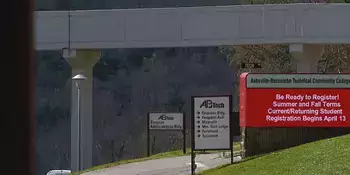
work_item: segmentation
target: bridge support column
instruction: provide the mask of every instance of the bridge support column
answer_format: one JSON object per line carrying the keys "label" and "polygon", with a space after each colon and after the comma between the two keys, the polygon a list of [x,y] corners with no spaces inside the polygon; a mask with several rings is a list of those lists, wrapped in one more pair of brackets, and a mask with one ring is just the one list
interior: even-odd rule
{"label": "bridge support column", "polygon": [[290,44],[289,46],[289,50],[293,57],[297,68],[297,72],[300,73],[316,73],[318,72],[318,68],[317,64],[318,62],[321,58],[324,52],[324,45],[318,44]]}
{"label": "bridge support column", "polygon": [[[78,120],[78,98],[76,83],[72,81],[71,87],[71,171],[74,172],[92,167],[92,158],[93,124],[93,68],[100,58],[100,50],[71,50],[69,53],[67,49],[63,51],[63,56],[68,62],[72,69],[72,77],[80,73],[87,77],[87,80],[84,80],[79,83],[80,89],[80,95],[81,99],[80,101],[81,133],[80,137],[81,149],[81,153],[79,154],[78,128],[77,127],[79,123]],[[79,155],[81,162],[79,169]]]}

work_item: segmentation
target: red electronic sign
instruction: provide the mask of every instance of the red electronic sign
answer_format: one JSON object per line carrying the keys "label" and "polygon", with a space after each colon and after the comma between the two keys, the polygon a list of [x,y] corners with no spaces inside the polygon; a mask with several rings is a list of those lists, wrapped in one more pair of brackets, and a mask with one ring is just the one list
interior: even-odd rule
{"label": "red electronic sign", "polygon": [[242,73],[240,79],[240,126],[243,127],[350,127],[350,74],[266,74]]}

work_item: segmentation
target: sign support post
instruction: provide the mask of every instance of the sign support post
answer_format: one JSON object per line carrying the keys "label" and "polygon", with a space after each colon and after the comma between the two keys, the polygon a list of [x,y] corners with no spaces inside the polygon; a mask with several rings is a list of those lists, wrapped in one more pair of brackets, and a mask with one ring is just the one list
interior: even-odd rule
{"label": "sign support post", "polygon": [[192,97],[191,102],[191,175],[195,175],[195,168],[196,170],[195,164],[196,166],[195,161],[195,151],[194,153],[195,145],[195,132],[194,121],[195,123],[194,116],[195,118],[194,113],[194,101]]}
{"label": "sign support post", "polygon": [[150,131],[149,127],[150,121],[150,116],[149,118],[150,114],[148,112],[147,117],[147,157],[151,156],[150,155]]}
{"label": "sign support post", "polygon": [[191,149],[191,175],[195,175],[195,169],[197,168],[195,162],[195,156],[196,156],[194,151]]}
{"label": "sign support post", "polygon": [[183,135],[183,154],[186,154],[186,120],[185,113],[183,113],[183,131],[182,129]]}

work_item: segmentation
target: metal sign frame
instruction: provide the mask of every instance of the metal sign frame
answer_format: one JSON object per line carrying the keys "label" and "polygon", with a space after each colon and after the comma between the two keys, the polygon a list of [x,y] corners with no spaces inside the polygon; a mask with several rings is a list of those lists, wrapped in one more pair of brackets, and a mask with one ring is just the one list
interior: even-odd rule
{"label": "metal sign frame", "polygon": [[[186,154],[186,116],[184,112],[166,112],[152,111],[147,113],[147,156],[149,157],[151,155],[150,148],[150,132],[151,130],[156,131],[173,131],[177,132],[182,131],[183,139],[183,154]],[[150,114],[152,113],[163,113],[161,114],[173,113],[182,114],[183,122],[182,120],[182,125],[183,125],[182,129],[150,129]]]}

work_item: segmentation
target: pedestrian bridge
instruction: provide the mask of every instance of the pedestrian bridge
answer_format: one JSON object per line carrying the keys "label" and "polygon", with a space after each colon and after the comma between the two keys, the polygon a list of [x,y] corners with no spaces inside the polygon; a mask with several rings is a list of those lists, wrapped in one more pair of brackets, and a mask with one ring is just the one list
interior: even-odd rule
{"label": "pedestrian bridge", "polygon": [[69,20],[69,11],[54,11],[36,12],[36,50],[57,50],[67,47],[69,42],[72,48],[77,49],[123,48],[174,47],[212,46],[225,45],[299,43],[314,43],[328,44],[335,43],[350,43],[350,5],[346,4],[273,4],[269,5],[244,5],[224,6],[169,8],[145,9],[123,9],[101,10],[71,11]]}
{"label": "pedestrian bridge", "polygon": [[[183,47],[231,45],[258,44],[289,44],[289,49],[297,68],[297,72],[317,72],[317,63],[324,51],[324,44],[341,43],[350,45],[350,5],[344,4],[283,4],[279,5],[251,5],[208,7],[164,8],[154,9],[123,9],[76,11],[72,12],[62,11],[36,12],[36,50],[59,50],[67,47],[71,49],[62,54],[72,68],[72,76],[82,72],[88,79],[80,85],[82,96],[81,105],[78,113],[77,100],[78,96],[75,84],[71,84],[72,95],[71,110],[71,168],[72,172],[78,171],[80,166],[84,169],[92,167],[92,127],[93,119],[92,115],[93,103],[93,66],[99,59],[101,55],[100,49],[109,48],[142,48]],[[77,129],[80,125],[77,115],[82,115],[84,119],[82,123],[81,133]],[[84,161],[79,163],[79,159]],[[81,143],[82,148],[78,147]]]}

